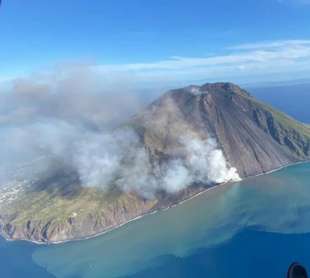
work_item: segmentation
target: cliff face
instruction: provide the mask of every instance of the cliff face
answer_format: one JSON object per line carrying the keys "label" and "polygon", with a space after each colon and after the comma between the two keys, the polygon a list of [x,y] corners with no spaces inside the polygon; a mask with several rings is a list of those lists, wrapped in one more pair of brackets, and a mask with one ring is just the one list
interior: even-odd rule
{"label": "cliff face", "polygon": [[[182,155],[184,146],[180,142],[180,138],[198,138],[202,140],[213,138],[217,145],[222,151],[229,165],[236,168],[240,177],[245,177],[263,173],[291,163],[310,159],[310,127],[298,122],[286,115],[258,101],[245,91],[235,85],[228,83],[217,83],[200,86],[192,86],[168,92],[132,119],[128,125],[132,127],[139,136],[142,146],[148,151],[150,164],[159,164]],[[40,242],[55,242],[87,237],[116,227],[134,218],[159,208],[164,208],[196,194],[206,188],[207,184],[194,184],[174,194],[158,192],[153,200],[140,197],[134,192],[126,193],[113,189],[108,192],[103,192],[98,189],[81,187],[78,183],[78,179],[70,178],[71,174],[64,171],[61,178],[54,178],[53,183],[60,186],[48,188],[48,184],[39,181],[38,187],[32,189],[31,184],[22,185],[17,184],[6,187],[0,187],[0,234],[9,239],[25,239]]]}

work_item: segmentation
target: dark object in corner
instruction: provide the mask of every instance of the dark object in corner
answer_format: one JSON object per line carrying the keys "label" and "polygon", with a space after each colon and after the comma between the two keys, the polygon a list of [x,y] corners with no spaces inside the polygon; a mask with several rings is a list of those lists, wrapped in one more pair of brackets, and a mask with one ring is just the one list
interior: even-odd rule
{"label": "dark object in corner", "polygon": [[294,264],[293,262],[289,268],[287,275],[287,278],[308,278],[307,272],[305,268],[301,265],[300,264],[295,262]]}

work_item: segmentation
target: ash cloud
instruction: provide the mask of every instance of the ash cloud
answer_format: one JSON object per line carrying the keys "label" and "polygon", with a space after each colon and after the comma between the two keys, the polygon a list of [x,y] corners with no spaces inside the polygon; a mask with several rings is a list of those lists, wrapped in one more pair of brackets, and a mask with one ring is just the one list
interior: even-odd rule
{"label": "ash cloud", "polygon": [[43,172],[50,171],[55,163],[62,167],[67,167],[75,171],[78,175],[82,185],[89,187],[99,187],[106,191],[115,186],[126,192],[136,192],[145,198],[153,198],[155,193],[161,189],[169,193],[175,193],[194,183],[218,183],[239,179],[236,169],[229,167],[221,150],[217,148],[216,141],[211,138],[204,140],[190,136],[179,138],[178,144],[182,147],[183,156],[172,158],[162,163],[152,160],[149,152],[145,148],[136,132],[130,127],[119,127],[122,123],[126,123],[130,117],[142,108],[145,103],[134,90],[134,86],[126,81],[104,78],[86,67],[81,67],[74,70],[62,70],[56,73],[40,76],[39,81],[30,78],[14,80],[11,85],[6,91],[0,92],[0,154],[0,184],[4,183],[15,177],[26,179],[38,179]]}

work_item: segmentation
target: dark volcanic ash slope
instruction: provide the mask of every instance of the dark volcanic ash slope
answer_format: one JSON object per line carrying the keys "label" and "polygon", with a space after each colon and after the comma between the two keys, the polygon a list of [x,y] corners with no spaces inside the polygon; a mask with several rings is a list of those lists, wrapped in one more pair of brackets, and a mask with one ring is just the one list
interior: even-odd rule
{"label": "dark volcanic ash slope", "polygon": [[[244,177],[263,173],[291,163],[310,159],[310,126],[298,122],[284,114],[258,101],[245,91],[235,85],[228,83],[217,83],[200,86],[192,86],[168,92],[132,119],[126,128],[131,127],[138,133],[140,147],[147,155],[146,163],[155,169],[169,161],[180,158],[185,160],[191,157],[197,149],[187,149],[188,143],[199,142],[216,142],[216,149],[221,149],[229,167],[235,167],[240,177]],[[152,199],[143,198],[134,191],[127,191],[111,185],[110,191],[104,191],[94,187],[84,187],[78,177],[70,180],[70,172],[61,171],[63,176],[53,176],[48,178],[49,183],[39,180],[35,189],[13,182],[14,186],[0,187],[0,234],[9,239],[23,239],[41,242],[57,242],[88,237],[116,227],[134,218],[160,208],[164,208],[196,194],[205,188],[205,179],[191,180],[191,185],[176,192],[169,193],[158,190]],[[199,168],[200,174],[211,170],[208,163]],[[198,149],[201,161],[205,155],[204,149]],[[227,181],[222,178],[213,182],[217,183]],[[128,174],[132,175],[131,168],[127,165]],[[150,186],[147,179],[143,187]],[[217,168],[217,164],[213,164],[212,169]]]}
{"label": "dark volcanic ash slope", "polygon": [[216,83],[200,86],[191,86],[181,89],[170,91],[154,103],[143,113],[135,118],[135,125],[143,140],[145,145],[150,151],[155,159],[173,155],[178,143],[179,138],[190,133],[203,138],[211,137],[217,140],[218,147],[222,149],[228,162],[237,169],[240,176],[244,177],[263,173],[297,161],[308,160],[310,153],[310,127],[298,122],[286,115],[258,101],[243,89],[231,83]]}

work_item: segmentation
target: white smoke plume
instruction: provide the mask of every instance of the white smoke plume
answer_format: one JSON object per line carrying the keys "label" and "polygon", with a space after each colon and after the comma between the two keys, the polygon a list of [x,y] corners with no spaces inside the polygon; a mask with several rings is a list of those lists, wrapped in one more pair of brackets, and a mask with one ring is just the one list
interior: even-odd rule
{"label": "white smoke plume", "polygon": [[82,186],[97,187],[107,190],[112,186],[116,186],[121,190],[127,192],[135,192],[147,198],[152,198],[157,191],[163,190],[169,193],[175,193],[194,183],[210,184],[240,179],[236,169],[229,166],[226,161],[222,151],[217,148],[216,141],[210,138],[206,140],[190,137],[179,138],[184,153],[182,157],[174,157],[162,163],[151,161],[150,154],[141,143],[137,134],[130,128],[116,128],[142,107],[144,101],[134,93],[126,82],[118,82],[116,87],[113,83],[99,77],[84,66],[73,71],[64,71],[59,74],[43,76],[39,82],[31,79],[25,79],[15,80],[7,90],[0,93],[0,186],[13,175],[21,174],[23,178],[34,179],[52,166],[51,161],[58,161],[60,165],[74,170],[78,175]]}
{"label": "white smoke plume", "polygon": [[236,169],[228,166],[222,151],[218,148],[215,140],[211,139],[205,140],[189,138],[182,138],[180,141],[185,151],[185,158],[172,159],[159,165],[156,161],[151,166],[150,157],[145,148],[141,145],[137,136],[131,129],[121,130],[101,136],[96,136],[88,139],[77,147],[77,152],[74,161],[84,185],[99,187],[106,189],[112,185],[117,186],[124,191],[134,191],[139,193],[145,197],[150,198],[159,190],[163,190],[169,193],[175,193],[194,183],[209,184],[216,184],[231,181],[241,180]]}

